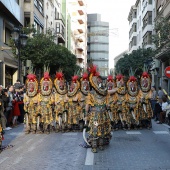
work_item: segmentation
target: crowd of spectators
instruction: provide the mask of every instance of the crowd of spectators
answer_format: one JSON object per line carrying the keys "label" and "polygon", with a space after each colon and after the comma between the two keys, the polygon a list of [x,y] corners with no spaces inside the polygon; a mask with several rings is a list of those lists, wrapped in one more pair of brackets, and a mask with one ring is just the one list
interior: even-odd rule
{"label": "crowd of spectators", "polygon": [[24,106],[23,99],[25,91],[25,86],[21,84],[19,80],[17,80],[17,81],[14,85],[10,85],[5,88],[4,89],[2,85],[0,85],[0,100],[1,104],[0,113],[0,119],[2,126],[3,130],[9,130],[16,126],[20,123],[24,123]]}
{"label": "crowd of spectators", "polygon": [[[158,88],[158,92],[157,93],[154,85],[152,88],[152,92],[151,105],[153,110],[154,116],[155,121],[157,121],[157,124],[168,123],[166,124],[170,125],[170,102],[167,95],[163,92],[161,87]],[[156,98],[154,97],[157,96]]]}

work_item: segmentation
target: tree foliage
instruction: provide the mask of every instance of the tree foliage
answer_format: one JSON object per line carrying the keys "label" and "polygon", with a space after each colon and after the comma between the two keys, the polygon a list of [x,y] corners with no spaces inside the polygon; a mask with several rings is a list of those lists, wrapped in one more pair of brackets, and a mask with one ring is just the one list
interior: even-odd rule
{"label": "tree foliage", "polygon": [[146,49],[142,49],[140,48],[136,50],[129,54],[125,54],[123,58],[119,59],[117,63],[116,64],[116,73],[119,74],[117,73],[122,73],[124,75],[128,77],[129,75],[129,74],[130,69],[131,67],[134,72],[136,69],[135,76],[139,77],[142,74],[144,66],[145,65],[143,64],[148,62],[149,65],[149,63],[152,59],[153,55],[154,57],[154,51],[150,48]]}
{"label": "tree foliage", "polygon": [[164,45],[168,43],[170,38],[169,36],[170,34],[170,22],[168,18],[160,17],[160,18],[155,24],[155,34],[153,36],[153,42],[155,45],[158,51],[162,49],[163,46],[164,48]]}
{"label": "tree foliage", "polygon": [[[66,48],[64,46],[58,45],[55,42],[55,37],[49,29],[46,34],[42,33],[36,33],[36,35],[34,31],[34,36],[28,38],[26,46],[21,48],[21,53],[20,58],[22,61],[31,60],[33,68],[36,70],[41,70],[42,73],[44,66],[50,68],[50,74],[55,74],[56,71],[60,69],[61,70],[62,69],[65,76],[68,80],[79,68],[80,67],[76,65],[76,56],[73,54]],[[15,43],[11,43],[13,47],[13,52],[16,50],[14,44]],[[25,30],[29,33],[30,33],[34,30]]]}

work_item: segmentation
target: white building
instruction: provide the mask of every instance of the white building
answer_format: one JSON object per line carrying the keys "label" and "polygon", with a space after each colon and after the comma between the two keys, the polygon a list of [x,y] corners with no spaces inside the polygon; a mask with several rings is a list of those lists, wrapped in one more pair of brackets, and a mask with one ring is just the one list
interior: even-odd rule
{"label": "white building", "polygon": [[155,0],[137,0],[134,6],[131,7],[128,18],[130,30],[129,28],[129,50],[130,54],[133,50],[137,50],[139,48],[154,48],[154,46],[152,42],[152,36],[154,27],[155,9]]}
{"label": "white building", "polygon": [[70,50],[73,51],[71,52],[77,56],[77,63],[82,69],[86,69],[87,67],[87,8],[85,0],[67,0],[68,6],[68,13],[70,17],[71,27],[71,46]]}

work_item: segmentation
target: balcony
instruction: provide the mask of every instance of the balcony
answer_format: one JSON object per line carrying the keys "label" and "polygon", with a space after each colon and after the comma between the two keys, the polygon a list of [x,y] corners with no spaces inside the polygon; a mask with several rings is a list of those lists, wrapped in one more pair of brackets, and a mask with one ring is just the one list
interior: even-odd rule
{"label": "balcony", "polygon": [[76,44],[76,49],[80,51],[83,51],[84,50],[82,45],[79,43]]}
{"label": "balcony", "polygon": [[84,60],[84,55],[82,54],[77,54],[76,53],[77,59],[81,59]]}
{"label": "balcony", "polygon": [[56,27],[56,31],[55,32],[58,38],[58,43],[65,43],[65,27],[61,21],[55,21]]}
{"label": "balcony", "polygon": [[65,27],[65,20],[64,16],[60,13],[56,13],[58,14],[55,16],[55,20],[58,21],[62,22]]}
{"label": "balcony", "polygon": [[80,6],[84,6],[84,4],[83,0],[78,0],[78,2]]}
{"label": "balcony", "polygon": [[84,15],[84,8],[81,8],[79,9],[78,10],[79,15]]}
{"label": "balcony", "polygon": [[81,19],[78,19],[79,24],[84,24],[84,23],[83,19],[79,18]]}
{"label": "balcony", "polygon": [[84,24],[80,24],[82,25],[77,26],[78,33],[82,34],[83,33],[84,33],[85,28]]}

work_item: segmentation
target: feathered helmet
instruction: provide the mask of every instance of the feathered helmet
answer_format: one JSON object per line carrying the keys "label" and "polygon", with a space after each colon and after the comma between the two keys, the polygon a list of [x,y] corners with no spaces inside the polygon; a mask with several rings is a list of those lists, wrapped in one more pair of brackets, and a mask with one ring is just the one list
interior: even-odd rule
{"label": "feathered helmet", "polygon": [[43,69],[45,70],[44,75],[41,80],[40,83],[40,89],[41,87],[40,93],[45,96],[50,95],[52,91],[52,81],[49,74],[49,69],[50,68],[46,67]]}
{"label": "feathered helmet", "polygon": [[151,88],[151,79],[148,73],[148,70],[146,66],[144,64],[143,72],[141,76],[140,81],[141,90],[144,92],[148,92]]}
{"label": "feathered helmet", "polygon": [[108,75],[107,80],[107,84],[106,85],[108,90],[111,90],[116,87],[115,80],[114,80],[112,75]]}
{"label": "feathered helmet", "polygon": [[34,97],[38,92],[38,82],[36,76],[33,72],[33,68],[30,68],[29,73],[27,76],[26,85],[26,91],[28,96],[30,97]]}
{"label": "feathered helmet", "polygon": [[81,87],[81,92],[85,95],[87,95],[90,89],[89,80],[88,73],[86,72],[84,72],[81,79],[80,78],[81,85],[80,89]]}
{"label": "feathered helmet", "polygon": [[116,77],[116,84],[118,89],[117,92],[118,93],[122,95],[124,95],[126,92],[126,87],[124,81],[124,76],[122,74],[118,74]]}
{"label": "feathered helmet", "polygon": [[54,85],[56,89],[59,94],[63,95],[67,93],[67,87],[65,82],[64,73],[63,75],[62,71],[58,71],[60,72],[56,72],[56,77],[54,81]]}
{"label": "feathered helmet", "polygon": [[[101,83],[102,81],[100,75],[100,74],[97,70],[97,66],[96,65],[92,65],[89,69],[90,74],[89,79],[91,85],[98,93],[102,95],[106,95],[107,94],[107,90],[106,89],[103,85],[103,83],[101,87]],[[101,80],[99,83],[99,78]]]}
{"label": "feathered helmet", "polygon": [[128,82],[127,80],[127,88],[129,95],[133,96],[137,96],[138,92],[137,78],[133,75],[135,74],[132,69],[131,67],[130,69]]}
{"label": "feathered helmet", "polygon": [[71,83],[68,90],[68,96],[70,97],[75,95],[79,89],[80,88],[80,84],[78,80],[79,76],[78,75],[74,75],[73,77],[72,75]]}

